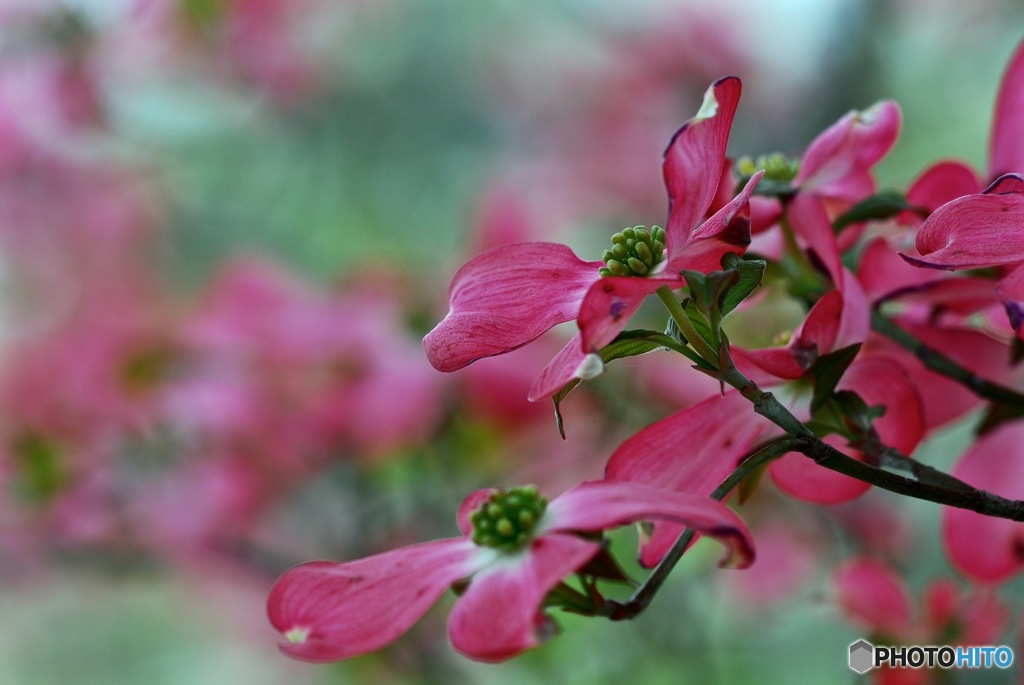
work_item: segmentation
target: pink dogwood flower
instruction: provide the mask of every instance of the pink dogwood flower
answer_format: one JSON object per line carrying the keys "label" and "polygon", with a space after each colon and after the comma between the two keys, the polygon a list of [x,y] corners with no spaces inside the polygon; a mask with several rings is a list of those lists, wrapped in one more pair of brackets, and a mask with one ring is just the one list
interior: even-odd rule
{"label": "pink dogwood flower", "polygon": [[761,174],[754,175],[739,194],[707,220],[702,222],[715,196],[724,161],[725,148],[741,89],[738,78],[726,77],[712,84],[697,115],[676,132],[664,156],[663,173],[669,196],[668,227],[627,229],[613,237],[613,247],[598,261],[583,261],[564,245],[540,242],[503,245],[475,258],[458,270],[450,289],[450,312],[423,340],[428,359],[439,371],[454,371],[482,358],[505,353],[527,344],[558,324],[576,319],[581,331],[548,368],[531,392],[532,400],[550,395],[581,371],[585,358],[613,339],[646,297],[661,287],[684,288],[679,269],[714,270],[726,252],[742,253],[749,241],[748,199]]}
{"label": "pink dogwood flower", "polygon": [[703,497],[681,494],[632,483],[593,481],[577,485],[548,503],[534,487],[480,490],[468,496],[459,509],[458,522],[464,536],[409,546],[348,563],[312,562],[288,570],[273,586],[267,603],[270,621],[285,637],[280,649],[292,657],[315,662],[335,661],[373,651],[387,645],[409,629],[449,587],[470,580],[450,616],[447,629],[454,648],[472,659],[495,662],[504,660],[540,644],[553,635],[556,626],[541,606],[546,596],[565,576],[581,570],[603,547],[589,534],[643,520],[672,520],[716,538],[729,548],[721,566],[744,567],[753,562],[753,541],[740,518],[719,502]]}
{"label": "pink dogwood flower", "polygon": [[[735,192],[734,173],[741,177],[748,176],[758,167],[767,168],[765,184],[783,195],[792,195],[793,199],[812,198],[822,204],[831,219],[857,202],[873,194],[877,188],[872,169],[895,144],[900,131],[901,115],[898,105],[891,101],[881,101],[865,110],[848,112],[813,140],[799,160],[791,160],[780,154],[760,157],[756,165],[750,157],[741,158],[723,180],[724,194],[721,187],[715,207]],[[811,249],[826,237],[835,242],[830,224],[828,234],[820,233],[816,225],[804,226],[798,217],[794,217],[792,200],[785,203],[776,197],[757,196],[751,200],[752,232],[759,234],[778,224],[784,215],[799,238],[805,241]],[[780,246],[767,242],[779,236],[762,235],[756,251],[770,256]],[[840,236],[843,245],[848,247],[859,233],[855,226]]]}
{"label": "pink dogwood flower", "polygon": [[[987,183],[1004,174],[1024,171],[1024,138],[1022,134],[1021,117],[1024,112],[1024,41],[1017,48],[1006,68],[996,100],[989,146],[989,160],[987,175],[981,175],[969,165],[956,160],[943,160],[926,169],[908,189],[906,196],[910,204],[931,212],[946,203],[960,197],[980,193]],[[900,217],[904,223],[919,224],[921,219],[915,219],[913,214],[908,213]]]}
{"label": "pink dogwood flower", "polygon": [[[925,428],[921,403],[918,392],[910,377],[895,359],[881,354],[861,354],[851,365],[838,384],[838,389],[855,391],[869,406],[886,406],[886,414],[875,420],[873,425],[883,444],[890,446],[905,454],[911,454],[924,436]],[[800,454],[789,454],[769,464],[768,471],[781,490],[801,500],[823,504],[836,504],[854,499],[870,489],[869,484],[824,468]],[[864,457],[858,450],[847,448],[839,436],[826,436],[825,441],[863,461]]]}
{"label": "pink dogwood flower", "polygon": [[[898,217],[899,224],[917,229],[926,217],[942,209],[937,218],[929,220],[916,237],[913,230],[899,231],[884,238],[880,237],[865,250],[859,269],[866,289],[874,298],[899,296],[901,303],[939,305],[945,311],[951,310],[967,316],[995,304],[991,277],[956,276],[933,269],[950,270],[966,268],[963,255],[950,255],[974,241],[969,221],[1006,218],[981,209],[984,205],[994,202],[993,198],[968,200],[963,198],[996,193],[995,189],[985,190],[985,186],[1004,174],[1024,171],[1024,130],[1020,124],[1024,106],[1024,43],[1020,43],[1004,74],[997,98],[992,128],[987,173],[980,173],[967,164],[957,160],[943,160],[926,169],[910,186],[906,193],[907,203],[919,211],[904,211]],[[1018,289],[1012,280],[1000,288],[1000,300],[1014,302],[1012,291]],[[949,209],[942,206],[954,201],[958,202]],[[961,224],[954,230],[952,223]],[[906,261],[897,258],[898,252]]]}

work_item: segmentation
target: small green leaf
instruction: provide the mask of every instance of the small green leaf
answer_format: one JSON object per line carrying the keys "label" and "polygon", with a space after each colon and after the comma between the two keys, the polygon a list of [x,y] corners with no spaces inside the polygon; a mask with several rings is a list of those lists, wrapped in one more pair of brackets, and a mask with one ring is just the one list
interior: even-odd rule
{"label": "small green leaf", "polygon": [[[711,345],[716,344],[712,342],[710,326],[691,299],[688,298],[680,303],[688,318],[700,336]],[[689,342],[679,329],[674,319],[669,318],[666,328],[666,335],[684,345]]]}
{"label": "small green leaf", "polygon": [[728,270],[736,270],[739,274],[739,280],[730,288],[726,292],[720,303],[721,314],[723,318],[734,309],[754,291],[759,287],[767,265],[766,260],[756,259],[746,260],[733,253],[727,253],[722,260],[722,266]]}
{"label": "small green leaf", "polygon": [[709,286],[705,274],[698,271],[688,270],[683,269],[679,273],[687,283],[691,297],[690,299],[700,303],[705,303],[710,302],[711,296],[709,290]]}
{"label": "small green leaf", "polygon": [[860,349],[861,344],[855,344],[825,355],[819,356],[810,367],[809,371],[814,381],[814,390],[811,405],[812,414],[818,410],[833,392],[847,369],[854,360]]}
{"label": "small green leaf", "polygon": [[722,271],[713,271],[707,274],[689,270],[681,270],[680,273],[687,282],[690,290],[691,298],[699,311],[709,320],[715,316],[716,311],[721,313],[721,303],[729,290],[741,280],[740,271],[733,269]]}
{"label": "small green leaf", "polygon": [[673,346],[675,341],[665,334],[654,331],[641,329],[622,332],[610,343],[599,351],[605,364],[616,359],[641,355],[663,348]]}
{"label": "small green leaf", "polygon": [[11,447],[11,451],[16,470],[15,486],[19,494],[27,500],[36,503],[45,503],[51,501],[67,483],[69,474],[61,449],[55,442],[39,434],[29,433],[16,438]]}
{"label": "small green leaf", "polygon": [[887,219],[904,211],[920,211],[919,208],[909,203],[903,195],[894,191],[884,191],[863,200],[846,212],[838,217],[833,223],[833,230],[837,232],[851,224],[869,220]]}

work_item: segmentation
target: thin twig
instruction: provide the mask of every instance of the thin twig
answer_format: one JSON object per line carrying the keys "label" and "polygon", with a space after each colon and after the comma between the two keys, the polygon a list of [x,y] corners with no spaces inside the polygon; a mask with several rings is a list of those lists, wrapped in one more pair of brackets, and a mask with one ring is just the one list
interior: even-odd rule
{"label": "thin twig", "polygon": [[[1024,520],[1024,502],[1009,499],[975,488],[952,477],[944,484],[935,484],[936,474],[943,473],[924,465],[932,482],[910,479],[854,459],[819,439],[770,393],[762,391],[756,384],[734,368],[720,371],[721,378],[753,402],[755,411],[764,416],[791,435],[801,439],[795,450],[811,458],[821,466],[896,493],[915,498],[973,511],[990,516],[1018,521]],[[885,448],[889,459],[894,459],[898,456],[901,463],[906,465],[914,461],[892,448]]]}

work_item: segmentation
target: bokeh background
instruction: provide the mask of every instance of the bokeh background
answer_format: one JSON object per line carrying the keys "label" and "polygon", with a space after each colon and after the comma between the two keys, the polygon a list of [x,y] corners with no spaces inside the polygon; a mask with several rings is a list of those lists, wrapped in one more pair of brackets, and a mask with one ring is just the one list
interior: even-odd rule
{"label": "bokeh background", "polygon": [[[595,257],[621,226],[660,223],[666,214],[659,155],[675,128],[694,113],[709,82],[727,73],[742,76],[745,89],[730,145],[730,154],[799,153],[818,132],[847,111],[893,97],[904,111],[902,140],[877,171],[883,187],[900,189],[937,158],[957,157],[984,168],[992,105],[1003,67],[1024,33],[1024,6],[1015,0],[693,0],[489,0],[2,0],[0,18],[0,682],[11,685],[431,683],[737,683],[850,682],[845,647],[863,634],[837,607],[829,570],[867,540],[886,549],[915,592],[935,577],[956,578],[940,551],[937,509],[873,493],[855,503],[825,510],[784,499],[766,483],[744,510],[758,540],[762,560],[746,573],[717,571],[714,547],[697,546],[647,613],[629,625],[564,617],[565,634],[543,649],[498,667],[469,663],[447,647],[442,604],[392,648],[339,665],[311,666],[281,657],[263,608],[270,584],[289,565],[316,558],[343,560],[455,532],[454,514],[463,495],[485,485],[536,482],[550,494],[601,471],[603,461],[630,432],[694,400],[707,386],[683,365],[662,359],[624,362],[564,403],[568,441],[558,439],[550,406],[524,402],[531,381],[565,337],[562,330],[518,352],[445,377],[430,368],[417,341],[445,313],[447,285],[460,263],[489,246],[522,239],[559,240]],[[970,441],[970,419],[928,441],[920,458],[947,467]],[[1003,642],[1019,646],[1019,600]],[[1009,682],[1007,673],[981,673],[961,682]],[[614,541],[628,559],[636,538],[625,530]]]}

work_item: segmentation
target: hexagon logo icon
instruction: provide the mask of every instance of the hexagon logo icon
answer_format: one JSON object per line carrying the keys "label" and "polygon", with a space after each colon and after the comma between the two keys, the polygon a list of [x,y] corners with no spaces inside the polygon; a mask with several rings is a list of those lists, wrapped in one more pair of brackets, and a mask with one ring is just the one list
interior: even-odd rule
{"label": "hexagon logo icon", "polygon": [[849,651],[849,667],[859,674],[863,674],[874,667],[873,663],[874,659],[873,655],[874,649],[873,645],[862,639],[850,644]]}

